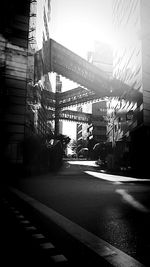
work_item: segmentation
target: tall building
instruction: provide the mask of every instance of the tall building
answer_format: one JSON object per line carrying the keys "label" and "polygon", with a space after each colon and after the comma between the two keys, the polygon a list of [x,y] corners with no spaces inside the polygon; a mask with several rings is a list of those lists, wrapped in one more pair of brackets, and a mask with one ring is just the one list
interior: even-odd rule
{"label": "tall building", "polygon": [[[6,0],[1,3],[0,16],[0,84],[1,82],[0,93],[1,107],[0,111],[1,127],[0,150],[1,162],[6,161],[6,163],[22,163],[23,159],[21,149],[21,142],[24,140],[26,129],[32,126],[34,119],[33,109],[27,105],[28,95],[28,86],[34,85],[34,53],[37,41],[35,36],[36,30],[37,8],[37,4],[42,2],[44,7],[42,17],[43,15],[44,27],[42,32],[43,38],[46,34],[48,38],[47,22],[50,18],[50,1],[46,0],[21,0],[23,1],[16,0],[12,1]],[[40,123],[40,129],[43,129],[43,125]],[[40,112],[40,117],[43,118],[42,112]]]}
{"label": "tall building", "polygon": [[[77,123],[76,127],[76,131],[77,135],[76,133],[77,139],[78,142],[80,140],[83,139],[83,135],[82,126],[84,126],[80,123]],[[77,111],[82,112],[82,108],[80,105],[78,108],[77,106]]]}
{"label": "tall building", "polygon": [[[35,38],[36,44],[35,49],[36,51],[42,49],[43,45],[50,37],[50,29],[51,11],[51,0],[37,0],[37,8],[36,21],[35,34]],[[41,75],[41,81],[40,81],[43,87],[47,90],[52,91],[52,88],[50,80],[50,74],[45,74],[47,75]],[[35,60],[35,78],[34,76],[35,82],[39,82],[38,81],[36,73],[37,69],[36,62]],[[42,61],[41,59],[41,63],[42,65]],[[38,63],[39,65],[39,62]]]}
{"label": "tall building", "polygon": [[[131,95],[132,93],[132,87],[141,93],[141,97],[137,99],[136,103],[131,101],[126,101],[125,97],[118,99],[112,99],[109,104],[109,110],[110,118],[109,123],[113,130],[108,133],[110,139],[114,141],[119,141],[124,140],[129,148],[125,146],[125,150],[130,151],[131,159],[131,164],[133,168],[146,168],[148,165],[148,160],[147,156],[150,149],[150,76],[149,72],[150,64],[149,60],[150,52],[150,15],[149,17],[150,9],[150,2],[145,0],[127,0],[125,1],[113,0],[113,20],[116,42],[116,46],[114,50],[113,61],[113,76],[118,79],[131,86]],[[122,97],[124,92],[122,90]]]}
{"label": "tall building", "polygon": [[107,110],[107,108],[106,101],[100,101],[100,102],[92,104],[92,119],[91,123],[88,128],[88,138],[89,140],[94,139],[95,142],[99,142],[101,143],[106,142],[107,122],[106,124]]}
{"label": "tall building", "polygon": [[0,142],[1,164],[7,157],[7,162],[18,163],[22,161],[20,142],[23,140],[24,136],[25,124],[26,102],[27,81],[27,77],[28,69],[27,71],[28,61],[28,45],[29,41],[28,39],[29,29],[30,7],[30,1],[26,0],[21,1],[15,0],[11,2],[7,0],[2,2],[0,12],[0,82],[1,83],[0,90],[0,98],[1,104],[0,115],[1,125],[0,138]]}
{"label": "tall building", "polygon": [[[106,121],[104,118],[107,114],[107,102],[105,101],[101,101],[97,103],[90,104],[90,112],[92,112],[92,120],[90,125],[86,126],[86,130],[88,133],[88,139],[92,139],[98,142],[106,142],[107,126]],[[110,45],[97,41],[95,41],[94,45],[94,49],[93,51],[89,51],[87,55],[87,59],[88,61],[102,70],[107,74],[109,80],[110,79],[112,78],[113,68],[113,51]],[[82,125],[78,125],[78,132],[80,129],[80,135],[83,136],[83,127]]]}
{"label": "tall building", "polygon": [[[49,74],[45,75],[41,73],[41,79],[38,81],[36,73],[37,69],[36,59],[34,56],[35,52],[40,49],[42,49],[43,45],[50,37],[50,22],[51,4],[51,0],[41,0],[33,1],[31,0],[30,9],[29,32],[29,43],[28,50],[30,54],[28,61],[28,68],[29,76],[27,88],[27,106],[28,114],[33,112],[34,119],[33,123],[35,127],[30,127],[31,124],[27,119],[30,118],[31,114],[26,118],[27,121],[25,131],[25,135],[32,134],[32,128],[37,134],[45,136],[47,130],[47,113],[42,100],[43,96],[42,91],[45,90],[52,91],[52,89],[50,81]],[[41,62],[42,65],[42,59]]]}
{"label": "tall building", "polygon": [[[86,140],[88,136],[88,124],[77,123],[76,128],[76,137],[77,141],[84,140]],[[90,112],[91,108],[90,106],[89,108],[89,103],[88,105],[84,105],[80,106],[77,107],[77,111],[82,112],[89,113],[87,112],[92,113]]]}
{"label": "tall building", "polygon": [[112,49],[111,45],[101,42],[97,41],[95,41],[94,45],[94,49],[93,51],[89,51],[87,55],[87,59],[88,61],[96,66],[105,72],[108,76],[108,78],[112,78],[113,68],[113,47]]}
{"label": "tall building", "polygon": [[51,0],[37,0],[37,10],[36,31],[35,36],[36,40],[36,44],[38,49],[41,49],[44,42],[50,38],[50,28],[51,10]]}

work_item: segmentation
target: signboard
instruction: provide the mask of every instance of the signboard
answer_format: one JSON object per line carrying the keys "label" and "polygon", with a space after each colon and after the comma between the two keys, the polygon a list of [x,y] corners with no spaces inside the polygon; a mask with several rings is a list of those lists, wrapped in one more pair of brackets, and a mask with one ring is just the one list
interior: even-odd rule
{"label": "signboard", "polygon": [[[64,111],[59,111],[59,120],[67,120],[77,122],[84,123],[88,124],[90,119],[91,119],[91,114],[89,113],[85,113],[76,111],[68,110],[62,110]],[[55,115],[54,111],[48,110],[47,112],[48,120],[54,120],[55,116]]]}

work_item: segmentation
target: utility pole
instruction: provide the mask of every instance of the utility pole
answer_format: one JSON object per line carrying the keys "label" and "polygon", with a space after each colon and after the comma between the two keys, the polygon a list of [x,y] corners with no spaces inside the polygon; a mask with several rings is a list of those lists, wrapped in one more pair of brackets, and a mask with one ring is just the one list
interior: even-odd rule
{"label": "utility pole", "polygon": [[59,94],[61,93],[62,83],[60,80],[60,77],[57,73],[56,78],[56,85],[55,100],[55,135],[56,137],[59,133],[59,116],[60,112],[59,103]]}

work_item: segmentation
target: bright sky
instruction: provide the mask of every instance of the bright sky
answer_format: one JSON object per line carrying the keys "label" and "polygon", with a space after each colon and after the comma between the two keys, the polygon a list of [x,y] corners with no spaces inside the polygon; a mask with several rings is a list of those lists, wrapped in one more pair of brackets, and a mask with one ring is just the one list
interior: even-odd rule
{"label": "bright sky", "polygon": [[51,0],[51,19],[50,32],[51,38],[55,39],[55,40],[74,52],[83,57],[86,58],[87,55],[87,51],[92,50],[93,46],[95,40],[111,43],[113,42],[112,32],[111,13],[111,8],[112,0]]}
{"label": "bright sky", "polygon": [[[100,41],[104,42],[111,44],[113,43],[112,25],[111,20],[112,15],[111,12],[111,8],[112,0],[51,0],[51,12],[50,33],[50,37],[61,44],[85,59],[87,58],[87,52],[93,50],[94,45],[94,41]],[[68,122],[63,122],[63,133],[70,136],[72,139],[76,139],[76,123]],[[63,90],[68,89],[74,88],[76,86],[71,82],[67,81],[67,83],[63,81]]]}
{"label": "bright sky", "polygon": [[[51,13],[50,34],[51,38],[58,42],[77,54],[86,59],[87,57],[87,52],[93,50],[94,45],[94,41],[100,41],[112,44],[113,40],[112,36],[111,9],[112,0],[51,0]],[[76,124],[69,122],[63,122],[63,133],[68,135],[75,140],[76,132]],[[69,82],[67,87],[70,85],[70,89],[74,87]]]}

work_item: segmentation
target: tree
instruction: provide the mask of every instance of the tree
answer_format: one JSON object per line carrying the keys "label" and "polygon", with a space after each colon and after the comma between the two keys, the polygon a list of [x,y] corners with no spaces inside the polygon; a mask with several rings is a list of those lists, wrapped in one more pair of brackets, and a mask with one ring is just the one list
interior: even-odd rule
{"label": "tree", "polygon": [[71,143],[70,142],[70,147],[72,150],[73,151],[76,153],[77,147],[77,141],[73,139]]}
{"label": "tree", "polygon": [[58,141],[59,139],[62,145],[63,152],[65,153],[65,151],[67,147],[68,144],[70,143],[71,139],[69,136],[61,134],[59,134],[59,136],[58,134],[56,138]]}
{"label": "tree", "polygon": [[87,148],[87,141],[85,139],[81,139],[77,141],[75,140],[73,140],[71,144],[71,149],[76,153],[77,153],[83,148]]}

